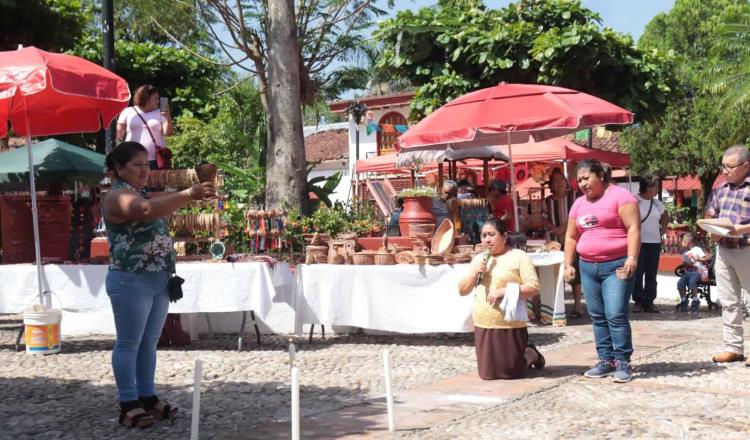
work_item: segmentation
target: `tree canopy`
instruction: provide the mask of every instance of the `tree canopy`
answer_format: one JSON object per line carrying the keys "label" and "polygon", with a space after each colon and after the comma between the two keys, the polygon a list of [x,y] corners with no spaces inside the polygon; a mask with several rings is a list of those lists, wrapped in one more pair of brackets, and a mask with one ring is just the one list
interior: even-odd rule
{"label": "tree canopy", "polygon": [[579,0],[520,1],[501,9],[489,9],[479,0],[442,0],[434,7],[399,12],[396,17],[382,22],[374,36],[383,42],[384,50],[379,67],[395,76],[405,78],[418,87],[412,105],[413,117],[417,118],[431,112],[452,98],[476,89],[495,85],[500,82],[542,83],[563,86],[590,93],[634,111],[638,120],[650,120],[660,114],[677,87],[670,68],[670,57],[658,50],[643,51],[636,48],[631,37],[600,26],[600,15],[582,6]]}
{"label": "tree canopy", "polygon": [[725,73],[731,76],[738,74],[737,65],[727,61],[741,59],[741,51],[731,45],[726,33],[727,23],[736,18],[742,11],[750,12],[748,1],[728,0],[678,0],[669,12],[657,15],[648,25],[638,44],[645,49],[655,48],[674,51],[677,65],[676,71],[685,91],[683,96],[670,102],[664,114],[653,121],[632,127],[619,138],[631,155],[635,172],[668,175],[698,174],[704,185],[704,195],[708,195],[712,183],[718,172],[723,151],[732,144],[745,141],[750,133],[750,107],[745,102],[730,108],[728,87],[717,87],[716,66],[724,66]]}
{"label": "tree canopy", "polygon": [[53,51],[60,51],[71,49],[82,35],[89,18],[80,0],[0,0],[0,51],[15,50],[19,44],[26,46],[34,46],[44,50]]}

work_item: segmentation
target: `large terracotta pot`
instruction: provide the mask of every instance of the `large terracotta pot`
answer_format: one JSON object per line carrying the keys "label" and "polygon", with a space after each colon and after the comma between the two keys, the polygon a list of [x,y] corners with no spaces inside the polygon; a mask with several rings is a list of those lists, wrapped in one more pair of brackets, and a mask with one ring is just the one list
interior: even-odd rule
{"label": "large terracotta pot", "polygon": [[435,224],[436,218],[432,212],[432,208],[433,204],[432,197],[403,197],[404,202],[403,209],[399,219],[399,227],[401,236],[407,237],[409,233],[409,224]]}

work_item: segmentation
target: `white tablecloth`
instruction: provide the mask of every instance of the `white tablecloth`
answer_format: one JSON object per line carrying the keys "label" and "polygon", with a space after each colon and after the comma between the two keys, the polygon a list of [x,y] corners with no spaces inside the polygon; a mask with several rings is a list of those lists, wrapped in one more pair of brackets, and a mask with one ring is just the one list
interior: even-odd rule
{"label": "white tablecloth", "polygon": [[[474,299],[472,295],[462,296],[458,294],[458,282],[468,269],[468,264],[431,266],[427,265],[360,266],[319,264],[297,266],[295,297],[290,301],[296,313],[295,332],[301,333],[303,324],[347,325],[370,329],[408,333],[443,332],[473,332],[472,311]],[[547,321],[565,325],[564,286],[560,265],[563,261],[563,252],[529,253],[537,268],[540,275],[542,312]]]}
{"label": "white tablecloth", "polygon": [[[177,273],[187,281],[183,285],[184,296],[180,301],[170,304],[170,313],[225,312],[254,310],[262,317],[267,316],[273,301],[282,302],[289,298],[294,286],[294,278],[286,263],[278,262],[272,271],[266,263],[214,263],[192,262],[177,264]],[[88,332],[80,327],[86,323],[70,322],[78,315],[83,316],[92,314],[105,315],[112,321],[111,306],[105,290],[106,265],[44,265],[44,273],[50,289],[59,298],[64,312],[62,330],[76,328],[74,334],[97,333],[107,333],[96,328],[100,323],[92,322]],[[37,298],[35,266],[30,264],[0,265],[0,313],[20,313]],[[58,300],[53,298],[54,307],[59,307]]]}

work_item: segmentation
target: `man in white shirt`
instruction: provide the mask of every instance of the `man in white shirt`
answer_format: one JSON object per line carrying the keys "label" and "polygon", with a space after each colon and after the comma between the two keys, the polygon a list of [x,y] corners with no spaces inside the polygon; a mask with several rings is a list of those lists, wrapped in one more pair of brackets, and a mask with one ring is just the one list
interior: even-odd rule
{"label": "man in white shirt", "polygon": [[657,283],[656,279],[661,251],[661,229],[666,227],[669,222],[669,216],[663,203],[655,197],[658,193],[660,180],[658,176],[650,176],[640,180],[639,194],[635,196],[639,204],[641,223],[641,247],[637,269],[635,275],[635,284],[632,295],[635,305],[633,309],[634,313],[644,312],[659,313],[658,309],[653,305],[657,294]]}

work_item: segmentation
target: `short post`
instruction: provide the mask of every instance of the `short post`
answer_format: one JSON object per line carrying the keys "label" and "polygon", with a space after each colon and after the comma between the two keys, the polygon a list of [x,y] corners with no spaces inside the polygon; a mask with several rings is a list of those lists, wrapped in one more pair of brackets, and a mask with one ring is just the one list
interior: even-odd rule
{"label": "short post", "polygon": [[291,436],[292,440],[300,440],[300,418],[299,395],[299,384],[298,371],[297,367],[292,367],[291,370]]}
{"label": "short post", "polygon": [[198,440],[199,436],[199,424],[200,402],[202,371],[202,361],[198,359],[195,360],[194,373],[193,398],[191,421],[190,440]]}
{"label": "short post", "polygon": [[296,361],[296,348],[293,342],[293,338],[290,337],[288,341],[289,341],[288,352],[289,350],[289,364],[290,368],[294,368],[294,365]]}
{"label": "short post", "polygon": [[383,350],[383,356],[384,372],[386,396],[388,423],[388,428],[391,433],[395,432],[395,421],[393,397],[392,391],[390,362],[388,350]]}

